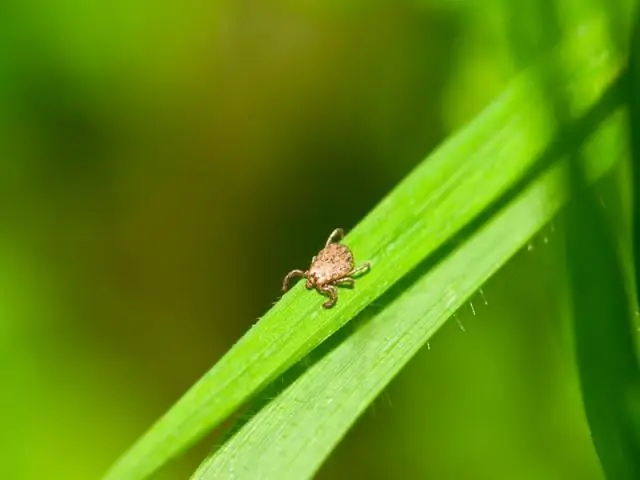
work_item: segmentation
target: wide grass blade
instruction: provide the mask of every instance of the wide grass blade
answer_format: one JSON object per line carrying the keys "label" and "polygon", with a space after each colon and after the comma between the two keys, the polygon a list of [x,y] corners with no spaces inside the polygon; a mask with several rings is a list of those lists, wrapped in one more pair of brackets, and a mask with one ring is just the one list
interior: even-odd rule
{"label": "wide grass blade", "polygon": [[[104,478],[116,480],[144,479],[211,430],[289,368],[386,292],[399,280],[420,265],[435,264],[449,255],[457,242],[484,223],[499,208],[515,198],[544,168],[557,159],[564,149],[574,148],[570,138],[559,140],[554,119],[545,107],[545,100],[535,81],[540,69],[550,68],[552,62],[520,76],[482,113],[468,126],[448,140],[402,182],[347,236],[346,241],[360,261],[371,260],[371,272],[359,279],[353,291],[341,290],[339,303],[331,310],[321,309],[319,298],[298,286],[285,296],[115,464]],[[572,64],[572,75],[562,87],[570,92],[572,116],[579,118],[594,105],[619,72],[621,63],[610,47],[605,26],[598,18],[593,22],[583,22],[553,55]],[[604,120],[606,107],[584,117],[596,125]],[[581,125],[589,132],[594,126]]]}
{"label": "wide grass blade", "polygon": [[[400,370],[450,316],[499,268],[554,216],[567,199],[564,183],[565,168],[562,163],[544,174],[480,230],[438,265],[418,278],[409,288],[387,304],[383,311],[370,318],[357,319],[357,328],[349,337],[319,360],[253,417],[213,455],[205,461],[194,475],[193,480],[274,478],[296,480],[311,478],[358,417]],[[592,152],[602,148],[619,158],[625,153],[622,120],[618,115],[605,124],[591,143]],[[603,162],[600,156],[591,156],[592,180],[612,165],[613,157]]]}

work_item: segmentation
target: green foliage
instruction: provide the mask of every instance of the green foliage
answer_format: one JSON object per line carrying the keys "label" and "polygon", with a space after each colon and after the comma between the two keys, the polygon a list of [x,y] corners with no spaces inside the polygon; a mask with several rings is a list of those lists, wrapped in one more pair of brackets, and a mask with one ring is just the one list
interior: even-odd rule
{"label": "green foliage", "polygon": [[568,210],[567,252],[570,278],[576,352],[585,408],[595,446],[607,477],[614,479],[634,479],[640,477],[640,465],[638,449],[629,414],[629,400],[637,388],[640,380],[631,324],[633,313],[626,273],[621,264],[619,249],[603,216],[602,211],[592,193],[586,188],[578,161],[574,159],[575,165],[572,170],[572,201]]}
{"label": "green foliage", "polygon": [[555,214],[565,200],[563,185],[563,167],[556,166],[538,179],[470,238],[433,268],[425,272],[420,268],[421,275],[389,300],[381,312],[358,319],[355,331],[315,363],[254,416],[224,446],[202,465],[193,478],[199,480],[234,478],[252,478],[257,470],[266,478],[310,479],[357,418],[410,359],[469,296]]}
{"label": "green foliage", "polygon": [[[359,279],[353,291],[341,290],[337,306],[327,312],[320,307],[322,299],[298,285],[282,299],[113,466],[105,479],[144,479],[217,426],[271,384],[276,399],[254,408],[255,415],[200,468],[195,478],[249,478],[252,471],[269,472],[273,478],[305,478],[313,474],[365,408],[450,315],[528,240],[566,201],[563,158],[586,142],[584,153],[589,179],[601,177],[626,151],[620,115],[611,116],[619,102],[620,84],[615,81],[621,70],[619,57],[611,48],[604,24],[597,16],[568,33],[559,46],[536,67],[524,72],[479,116],[435,151],[352,230],[345,240],[360,261],[372,261],[372,271]],[[558,61],[569,66],[556,88],[566,94],[569,115],[566,124],[559,126],[539,88],[538,78],[553,75]],[[313,351],[309,370],[290,369]],[[272,383],[288,371],[291,378],[287,388]]]}

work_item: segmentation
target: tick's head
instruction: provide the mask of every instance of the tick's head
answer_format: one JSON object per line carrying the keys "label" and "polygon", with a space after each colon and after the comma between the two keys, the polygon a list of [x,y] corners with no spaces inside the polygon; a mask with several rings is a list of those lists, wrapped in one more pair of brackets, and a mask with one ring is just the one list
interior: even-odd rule
{"label": "tick's head", "polygon": [[317,275],[314,273],[309,273],[307,276],[307,281],[306,279],[305,287],[308,289],[312,289],[317,283]]}

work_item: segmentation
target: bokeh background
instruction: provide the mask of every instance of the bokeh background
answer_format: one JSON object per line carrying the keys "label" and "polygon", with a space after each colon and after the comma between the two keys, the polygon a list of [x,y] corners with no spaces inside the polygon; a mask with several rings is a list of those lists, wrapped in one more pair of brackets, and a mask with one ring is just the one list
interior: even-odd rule
{"label": "bokeh background", "polygon": [[[512,34],[536,30],[530,16],[515,14],[510,2],[338,0],[235,0],[167,2],[161,0],[57,1],[9,0],[0,6],[0,353],[3,367],[2,478],[82,480],[96,478],[277,300],[283,275],[292,268],[303,267],[334,227],[351,228],[441,141],[480,112],[531,58],[514,54]],[[566,324],[561,226],[554,223],[545,228],[446,325],[365,414],[321,471],[318,478],[531,479],[602,479],[584,420]],[[210,439],[170,466],[159,478],[186,479],[214,444]]]}

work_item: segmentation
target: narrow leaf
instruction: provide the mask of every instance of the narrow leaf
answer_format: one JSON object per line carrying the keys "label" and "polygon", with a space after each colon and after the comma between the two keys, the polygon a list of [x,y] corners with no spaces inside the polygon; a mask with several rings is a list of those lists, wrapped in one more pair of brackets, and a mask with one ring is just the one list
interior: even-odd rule
{"label": "narrow leaf", "polygon": [[[348,338],[314,364],[278,396],[261,410],[212,456],[204,462],[191,479],[196,480],[273,478],[297,480],[311,478],[358,417],[400,370],[450,316],[501,266],[556,214],[567,198],[564,186],[564,163],[548,171],[444,261],[418,278],[410,288],[389,303],[383,311],[369,319],[365,317]],[[623,126],[619,115],[602,126],[602,132],[591,141],[591,148],[602,147],[621,156]],[[611,166],[613,159],[604,160],[598,155],[592,157],[591,179],[595,179]]]}

